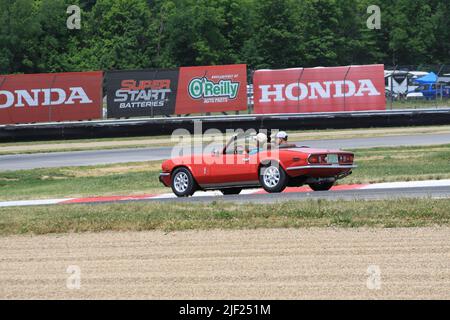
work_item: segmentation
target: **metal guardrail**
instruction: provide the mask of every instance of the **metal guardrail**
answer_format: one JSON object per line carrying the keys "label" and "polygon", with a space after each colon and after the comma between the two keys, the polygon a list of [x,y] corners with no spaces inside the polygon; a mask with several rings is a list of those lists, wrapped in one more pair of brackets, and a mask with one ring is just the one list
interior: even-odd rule
{"label": "metal guardrail", "polygon": [[194,133],[194,126],[201,124],[202,132],[214,128],[224,132],[228,129],[270,129],[293,130],[334,129],[369,128],[374,127],[420,126],[427,125],[450,125],[450,108],[440,109],[410,109],[390,111],[355,112],[315,113],[293,114],[245,115],[180,117],[168,118],[144,118],[125,120],[110,120],[50,123],[10,125],[0,126],[0,142],[23,141],[96,138],[146,136],[170,134],[176,129],[182,128]]}

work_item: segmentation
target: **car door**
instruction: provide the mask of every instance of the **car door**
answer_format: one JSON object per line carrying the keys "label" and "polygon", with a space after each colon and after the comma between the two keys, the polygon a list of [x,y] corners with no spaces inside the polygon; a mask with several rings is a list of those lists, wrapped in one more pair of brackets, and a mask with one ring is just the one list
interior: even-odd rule
{"label": "car door", "polygon": [[251,161],[254,157],[249,155],[247,152],[248,142],[245,138],[236,139],[236,140],[227,146],[219,156],[216,162],[210,165],[210,174],[212,183],[224,186],[233,185],[244,185],[254,183],[254,178],[256,170],[254,165],[252,165]]}

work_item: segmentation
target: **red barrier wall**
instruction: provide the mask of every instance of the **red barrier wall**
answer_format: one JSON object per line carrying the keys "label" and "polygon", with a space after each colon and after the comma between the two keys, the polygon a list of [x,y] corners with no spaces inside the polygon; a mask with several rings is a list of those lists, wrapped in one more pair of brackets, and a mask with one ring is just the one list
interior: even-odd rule
{"label": "red barrier wall", "polygon": [[180,68],[175,114],[183,114],[213,112],[247,110],[247,77],[246,64],[240,65],[204,66],[196,67],[184,67]]}
{"label": "red barrier wall", "polygon": [[69,121],[97,119],[102,117],[102,93],[103,71],[94,72],[55,73],[51,74],[28,74],[0,76],[0,124],[9,124],[39,122]]}
{"label": "red barrier wall", "polygon": [[273,70],[257,70],[254,74],[254,113],[262,114],[271,113],[297,113],[374,110],[385,110],[386,106],[384,83],[384,65],[365,65],[363,66],[356,66],[321,68],[304,68]]}

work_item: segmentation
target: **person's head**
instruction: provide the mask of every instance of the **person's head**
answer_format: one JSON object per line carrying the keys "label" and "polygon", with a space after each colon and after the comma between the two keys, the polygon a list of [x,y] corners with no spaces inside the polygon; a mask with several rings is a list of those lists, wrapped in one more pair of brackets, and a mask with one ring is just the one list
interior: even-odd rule
{"label": "person's head", "polygon": [[259,133],[255,136],[255,140],[259,143],[257,144],[262,145],[266,143],[268,139],[267,140],[267,135],[263,133]]}
{"label": "person's head", "polygon": [[288,137],[287,133],[283,131],[279,131],[276,135],[276,144],[279,145],[285,143],[287,143],[288,139]]}

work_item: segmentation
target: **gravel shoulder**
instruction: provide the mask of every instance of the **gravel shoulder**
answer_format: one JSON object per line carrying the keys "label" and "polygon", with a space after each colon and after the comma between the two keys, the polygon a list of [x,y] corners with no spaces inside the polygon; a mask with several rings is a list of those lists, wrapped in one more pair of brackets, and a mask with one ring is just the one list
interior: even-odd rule
{"label": "gravel shoulder", "polygon": [[[428,228],[354,229],[332,228],[187,231],[166,233],[160,231],[142,232],[112,232],[33,236],[16,236],[0,237],[0,299],[43,299],[111,299],[115,298],[158,299],[450,299],[450,227],[430,227]],[[67,267],[77,265],[81,272],[81,289],[67,289]],[[379,267],[380,274],[370,274]]]}

